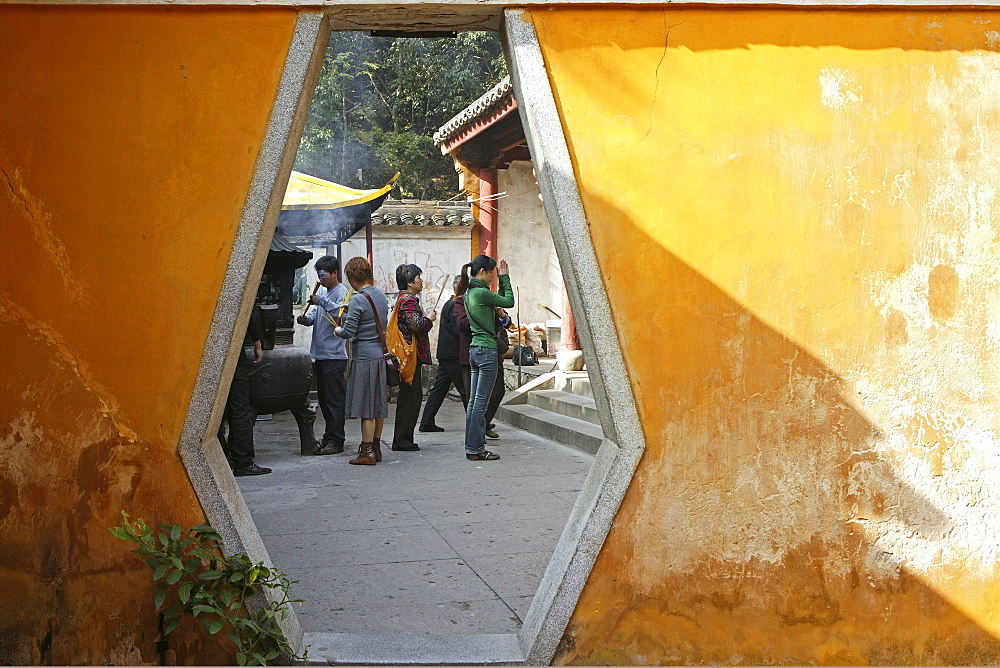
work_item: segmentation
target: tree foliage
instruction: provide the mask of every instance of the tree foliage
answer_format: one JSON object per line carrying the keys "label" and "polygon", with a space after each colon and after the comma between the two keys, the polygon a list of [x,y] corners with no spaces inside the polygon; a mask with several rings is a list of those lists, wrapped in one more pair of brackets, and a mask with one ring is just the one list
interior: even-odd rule
{"label": "tree foliage", "polygon": [[425,199],[448,199],[457,193],[457,181],[451,159],[434,146],[431,137],[436,130],[506,75],[506,67],[497,34],[481,32],[460,33],[456,38],[385,38],[358,32],[334,32],[331,39],[296,160],[295,169],[351,187],[369,188],[381,186],[398,170],[402,175],[399,184],[401,196]]}

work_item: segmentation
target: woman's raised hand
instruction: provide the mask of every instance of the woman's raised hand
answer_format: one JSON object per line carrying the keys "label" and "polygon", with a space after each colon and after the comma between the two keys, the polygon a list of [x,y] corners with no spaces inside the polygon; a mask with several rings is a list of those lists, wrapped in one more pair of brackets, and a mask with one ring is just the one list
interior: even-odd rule
{"label": "woman's raised hand", "polygon": [[505,275],[509,273],[509,269],[508,264],[506,260],[501,258],[498,263],[498,275]]}

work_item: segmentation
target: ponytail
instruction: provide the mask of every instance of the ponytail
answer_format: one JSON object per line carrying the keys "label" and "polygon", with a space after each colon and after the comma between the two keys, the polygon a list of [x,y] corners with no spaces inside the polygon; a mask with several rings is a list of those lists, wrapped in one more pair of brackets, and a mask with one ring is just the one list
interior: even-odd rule
{"label": "ponytail", "polygon": [[462,266],[461,273],[455,293],[458,296],[464,295],[468,289],[469,279],[469,268],[471,267],[471,263],[467,263]]}
{"label": "ponytail", "polygon": [[483,271],[491,271],[496,267],[497,263],[494,259],[486,255],[479,254],[469,263],[462,266],[462,279],[459,285],[460,292],[456,294],[464,294],[468,287],[469,279],[475,277]]}

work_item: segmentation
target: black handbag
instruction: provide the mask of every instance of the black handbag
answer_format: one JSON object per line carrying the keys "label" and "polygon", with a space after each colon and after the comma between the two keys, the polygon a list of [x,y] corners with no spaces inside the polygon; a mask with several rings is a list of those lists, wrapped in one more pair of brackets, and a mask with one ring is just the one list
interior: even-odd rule
{"label": "black handbag", "polygon": [[531,366],[537,364],[537,357],[535,351],[528,345],[514,345],[512,360],[514,364],[522,366]]}
{"label": "black handbag", "polygon": [[375,306],[371,296],[362,290],[360,294],[364,294],[370,304],[383,350],[386,370],[386,386],[393,387],[399,386],[401,382],[400,367],[400,362],[396,355],[390,352],[387,347],[386,338]]}

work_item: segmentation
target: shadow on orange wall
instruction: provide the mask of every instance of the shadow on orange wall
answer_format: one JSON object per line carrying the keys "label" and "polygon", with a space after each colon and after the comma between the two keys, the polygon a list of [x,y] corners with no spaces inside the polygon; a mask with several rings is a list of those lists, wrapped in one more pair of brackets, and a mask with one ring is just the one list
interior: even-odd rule
{"label": "shadow on orange wall", "polygon": [[574,613],[554,662],[578,664],[757,664],[788,663],[859,664],[898,663],[993,664],[1000,660],[1000,642],[907,568],[907,554],[888,554],[865,534],[872,522],[893,525],[930,545],[946,541],[953,519],[895,473],[877,450],[882,434],[853,403],[850,385],[810,353],[774,329],[639,229],[625,212],[590,193],[584,201],[648,446]]}

